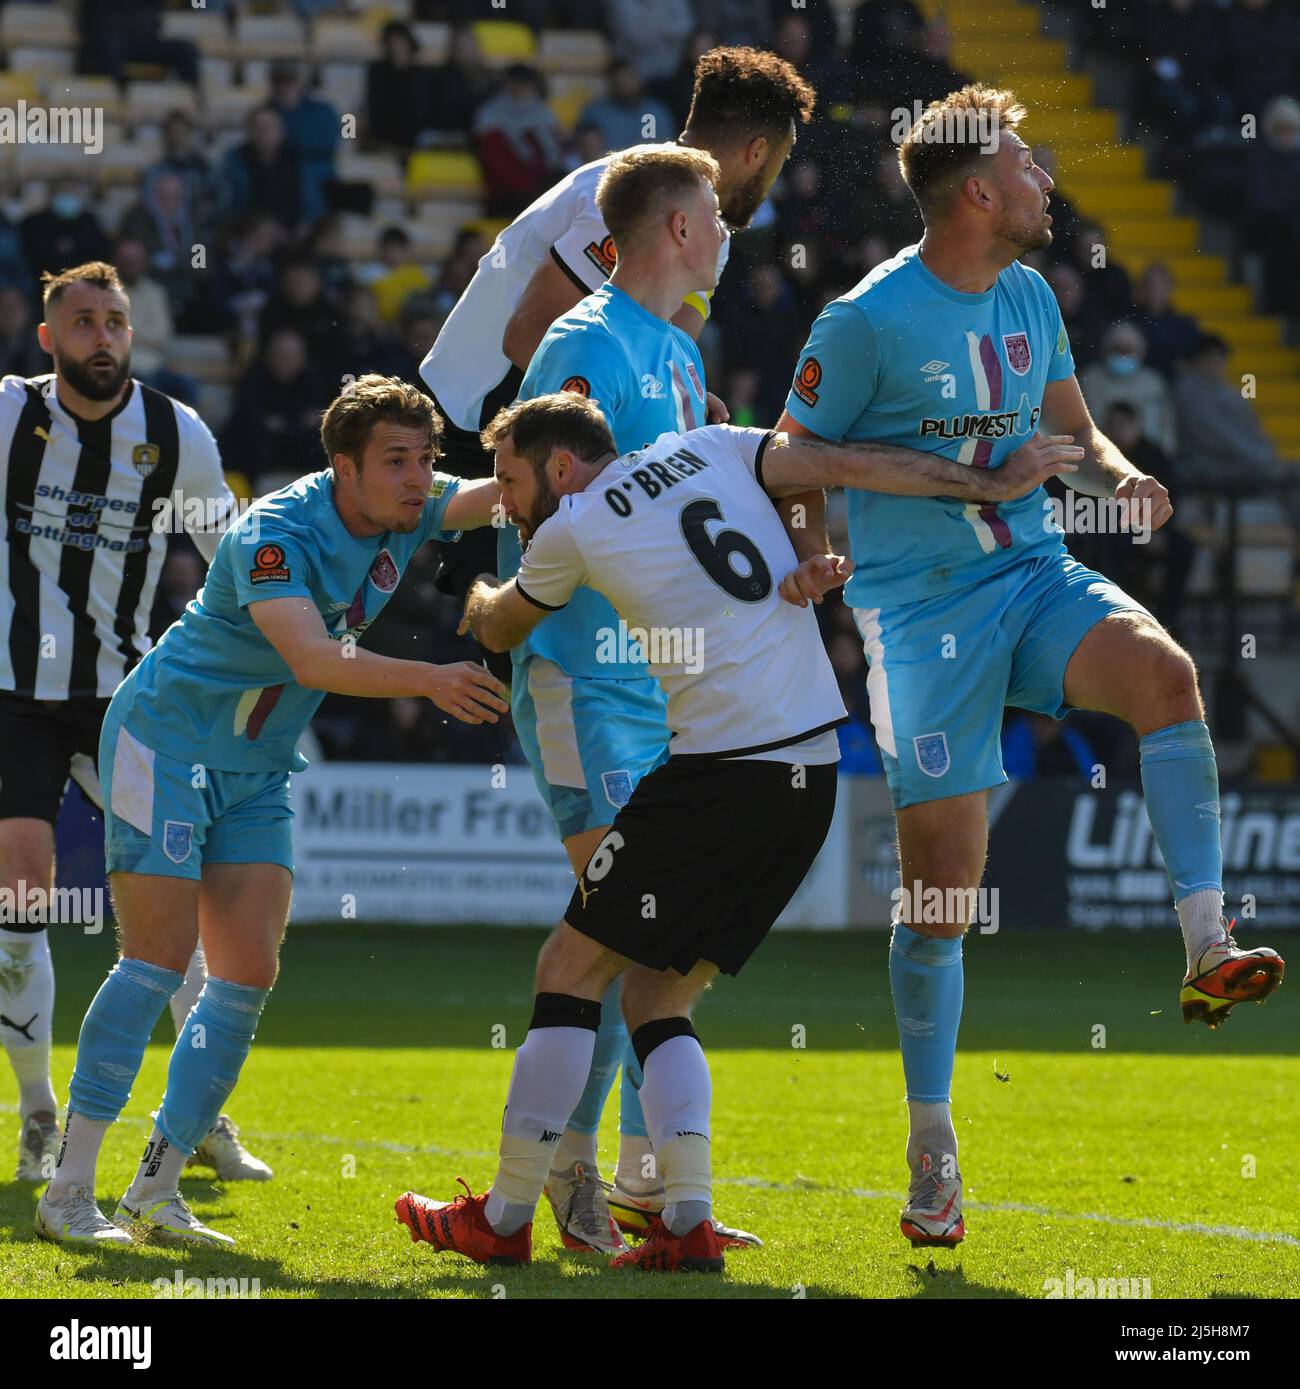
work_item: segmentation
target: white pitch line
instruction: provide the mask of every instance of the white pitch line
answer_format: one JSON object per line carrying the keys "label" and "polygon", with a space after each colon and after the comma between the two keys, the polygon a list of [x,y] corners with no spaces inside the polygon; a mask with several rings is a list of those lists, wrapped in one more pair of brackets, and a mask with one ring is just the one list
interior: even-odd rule
{"label": "white pitch line", "polygon": [[[1129,1228],[1142,1228],[1237,1239],[1250,1242],[1277,1243],[1300,1249],[1300,1238],[1282,1232],[1262,1231],[1234,1226],[1176,1222],[1147,1217],[1121,1217],[1092,1212],[1062,1211],[1039,1205],[1010,1202],[1001,1203],[964,1201],[965,1209],[1002,1213],[1031,1214],[1055,1220],[1096,1223]],[[714,1179],[718,1186],[736,1186],[793,1192],[814,1191],[869,1200],[888,1201],[901,1204],[906,1200],[905,1193],[854,1188],[848,1189],[827,1187],[809,1180],[781,1183],[768,1182],[758,1178],[733,1178],[719,1177]]]}
{"label": "white pitch line", "polygon": [[[1029,1203],[965,1201],[965,1209],[998,1213],[1029,1214],[1054,1220],[1093,1223],[1122,1227],[1161,1230],[1173,1233],[1203,1235],[1260,1243],[1275,1243],[1300,1249],[1300,1238],[1282,1232],[1262,1231],[1234,1226],[1176,1222],[1147,1217],[1118,1217],[1101,1213],[1063,1211]],[[247,1130],[244,1137],[275,1142],[303,1142],[345,1147],[378,1149],[405,1155],[469,1158],[485,1160],[498,1155],[492,1152],[444,1148],[437,1145],[409,1145],[385,1140],[355,1139],[309,1133],[281,1133]],[[790,1182],[773,1182],[751,1177],[716,1177],[715,1185],[798,1193],[813,1192],[901,1204],[906,1200],[905,1193],[854,1188],[834,1188],[806,1179]],[[117,1122],[139,1127],[153,1124],[151,1120],[128,1116]],[[0,1105],[0,1113],[18,1114],[17,1106]]]}

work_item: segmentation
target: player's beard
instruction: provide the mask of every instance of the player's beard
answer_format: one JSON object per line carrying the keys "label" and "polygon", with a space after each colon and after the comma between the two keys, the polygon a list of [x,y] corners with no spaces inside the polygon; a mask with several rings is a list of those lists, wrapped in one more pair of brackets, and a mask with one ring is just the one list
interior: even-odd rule
{"label": "player's beard", "polygon": [[767,176],[765,165],[741,185],[730,191],[725,202],[720,207],[721,215],[731,230],[738,231],[747,227],[760,207],[767,193]]}
{"label": "player's beard", "polygon": [[113,399],[121,390],[130,374],[130,358],[129,354],[120,361],[111,376],[96,375],[91,373],[86,363],[76,361],[60,353],[56,348],[53,353],[57,375],[79,394],[88,400],[105,401]]}
{"label": "player's beard", "polygon": [[1017,258],[1050,245],[1053,239],[1051,227],[1046,223],[1044,211],[1040,211],[1036,221],[1026,224],[1025,222],[1015,223],[1005,218],[998,228],[998,236],[1014,250]]}
{"label": "player's beard", "polygon": [[558,500],[544,471],[536,474],[537,488],[533,503],[527,515],[519,518],[517,524],[522,548],[526,548],[539,527],[558,510]]}

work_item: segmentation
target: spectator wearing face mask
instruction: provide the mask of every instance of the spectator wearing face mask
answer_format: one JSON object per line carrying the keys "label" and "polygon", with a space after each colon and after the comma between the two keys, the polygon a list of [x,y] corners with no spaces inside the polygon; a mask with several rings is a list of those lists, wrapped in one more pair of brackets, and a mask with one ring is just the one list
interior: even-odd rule
{"label": "spectator wearing face mask", "polygon": [[47,270],[56,273],[64,269],[90,261],[107,259],[110,248],[109,240],[96,216],[86,208],[81,187],[74,180],[61,180],[56,185],[47,208],[29,214],[20,225],[25,254],[33,274],[38,277]]}
{"label": "spectator wearing face mask", "polygon": [[1140,330],[1131,322],[1125,321],[1111,326],[1102,337],[1101,360],[1081,373],[1080,384],[1093,418],[1102,419],[1115,401],[1126,400],[1138,411],[1144,433],[1168,453],[1177,446],[1173,407],[1169,388],[1159,373],[1144,365],[1147,344]]}

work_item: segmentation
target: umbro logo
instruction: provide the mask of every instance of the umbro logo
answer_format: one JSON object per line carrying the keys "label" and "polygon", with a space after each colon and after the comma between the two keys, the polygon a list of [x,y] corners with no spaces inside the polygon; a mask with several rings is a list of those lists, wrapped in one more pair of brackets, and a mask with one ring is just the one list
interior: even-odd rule
{"label": "umbro logo", "polygon": [[923,373],[932,374],[937,374],[941,372],[950,364],[945,361],[936,359],[932,359],[919,368]]}

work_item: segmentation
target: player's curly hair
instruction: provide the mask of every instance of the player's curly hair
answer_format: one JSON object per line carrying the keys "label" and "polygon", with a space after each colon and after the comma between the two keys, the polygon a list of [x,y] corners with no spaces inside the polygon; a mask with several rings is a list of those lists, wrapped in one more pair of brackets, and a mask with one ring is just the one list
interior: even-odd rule
{"label": "player's curly hair", "polygon": [[384,422],[426,431],[430,451],[434,460],[442,456],[443,422],[431,399],[417,388],[396,376],[386,377],[377,373],[368,373],[345,385],[323,415],[320,434],[327,460],[332,464],[335,454],[342,453],[352,459],[360,470],[365,448],[376,424]]}
{"label": "player's curly hair", "polygon": [[1015,131],[1028,112],[1011,91],[975,82],[930,103],[899,141],[899,160],[902,177],[913,194],[927,223],[941,218],[949,200],[965,178],[978,171],[981,155],[991,152],[983,137],[991,131],[995,140],[1003,131]]}
{"label": "player's curly hair", "polygon": [[716,189],[721,177],[717,161],[705,151],[683,145],[635,145],[613,156],[602,173],[595,192],[595,201],[616,248],[625,248],[635,241],[639,232],[658,224],[665,200],[688,194],[698,187],[698,180],[703,179]]}
{"label": "player's curly hair", "polygon": [[770,52],[748,47],[716,47],[705,52],[697,62],[692,99],[685,130],[714,148],[745,144],[759,135],[780,140],[792,122],[797,126],[810,121],[816,103],[815,89],[789,62]]}
{"label": "player's curly hair", "polygon": [[561,391],[514,403],[501,409],[481,432],[480,441],[485,450],[494,451],[503,439],[509,438],[515,452],[528,461],[539,475],[554,451],[563,448],[589,463],[617,450],[611,429],[598,405],[586,396],[572,391]]}
{"label": "player's curly hair", "polygon": [[43,307],[47,309],[61,297],[63,292],[75,284],[84,283],[125,294],[126,290],[115,267],[104,261],[92,261],[57,272],[45,271],[41,276]]}

